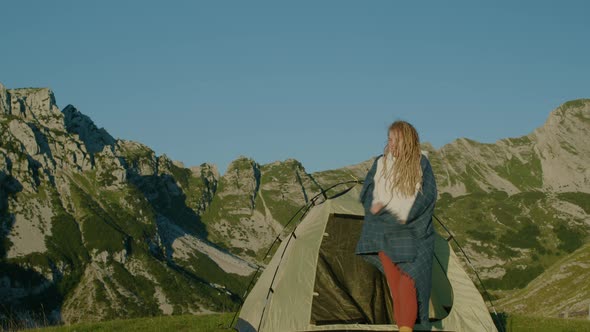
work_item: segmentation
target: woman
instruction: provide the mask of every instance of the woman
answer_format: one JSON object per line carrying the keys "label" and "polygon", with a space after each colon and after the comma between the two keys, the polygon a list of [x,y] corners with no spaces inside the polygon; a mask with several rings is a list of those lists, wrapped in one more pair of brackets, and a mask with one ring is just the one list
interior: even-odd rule
{"label": "woman", "polygon": [[403,121],[396,121],[388,129],[388,142],[383,155],[376,159],[365,180],[360,199],[365,208],[365,219],[360,239],[357,245],[356,252],[384,273],[392,295],[394,307],[394,317],[400,331],[412,331],[416,321],[423,324],[428,324],[429,302],[431,286],[432,263],[434,248],[434,229],[432,223],[432,217],[437,195],[435,179],[428,159],[421,153],[418,134],[412,125]]}

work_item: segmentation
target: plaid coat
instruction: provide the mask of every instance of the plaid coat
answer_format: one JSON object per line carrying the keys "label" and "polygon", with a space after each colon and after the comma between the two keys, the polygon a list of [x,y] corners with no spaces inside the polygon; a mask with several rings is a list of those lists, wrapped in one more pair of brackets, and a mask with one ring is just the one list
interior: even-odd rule
{"label": "plaid coat", "polygon": [[374,177],[380,155],[375,161],[367,175],[361,193],[360,198],[365,210],[365,218],[360,238],[355,252],[383,272],[383,268],[377,254],[380,251],[384,251],[400,269],[414,280],[416,288],[418,301],[418,318],[421,323],[428,323],[432,270],[432,264],[434,252],[434,228],[432,222],[432,218],[437,196],[437,190],[434,175],[429,160],[423,154],[420,161],[423,174],[422,190],[418,194],[412,206],[406,224],[401,224],[397,217],[383,209],[376,215],[369,212],[373,199]]}

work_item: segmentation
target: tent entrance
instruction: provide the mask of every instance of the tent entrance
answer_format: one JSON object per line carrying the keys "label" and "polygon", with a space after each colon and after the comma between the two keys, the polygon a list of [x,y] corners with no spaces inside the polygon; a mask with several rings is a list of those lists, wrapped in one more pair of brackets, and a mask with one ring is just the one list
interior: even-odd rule
{"label": "tent entrance", "polygon": [[362,227],[363,217],[355,215],[331,214],[327,223],[318,255],[318,261],[316,273],[310,323],[316,325],[357,323],[362,324],[393,324],[392,303],[386,280],[380,271],[358,256],[354,254]]}
{"label": "tent entrance", "polygon": [[[315,280],[310,323],[314,325],[353,324],[395,324],[392,316],[393,306],[385,277],[380,271],[360,257],[354,254],[364,220],[364,216],[340,214],[331,214],[328,219],[319,252]],[[430,311],[431,322],[441,320],[449,314],[452,308],[453,294],[451,286],[446,274],[448,266],[450,250],[447,243],[443,240],[444,244],[438,243],[433,266],[433,278]]]}

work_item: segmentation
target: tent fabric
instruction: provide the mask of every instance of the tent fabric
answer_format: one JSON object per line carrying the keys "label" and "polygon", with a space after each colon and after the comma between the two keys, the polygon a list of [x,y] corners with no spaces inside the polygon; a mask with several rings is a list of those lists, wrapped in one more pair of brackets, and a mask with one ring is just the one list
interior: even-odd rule
{"label": "tent fabric", "polygon": [[[391,319],[391,303],[383,276],[371,265],[366,263],[351,251],[346,255],[346,248],[358,239],[364,213],[363,207],[358,200],[361,186],[357,185],[345,194],[313,207],[293,232],[283,239],[275,254],[245,300],[236,327],[240,332],[265,331],[397,331],[398,327]],[[435,233],[435,255],[433,263],[430,321],[415,326],[415,331],[497,331],[480,294],[458,262],[457,258],[446,240]],[[347,301],[331,301],[331,295],[336,299],[347,299]],[[371,284],[373,288],[366,289],[365,283]],[[359,291],[363,287],[366,293]],[[344,243],[352,238],[352,242]]]}

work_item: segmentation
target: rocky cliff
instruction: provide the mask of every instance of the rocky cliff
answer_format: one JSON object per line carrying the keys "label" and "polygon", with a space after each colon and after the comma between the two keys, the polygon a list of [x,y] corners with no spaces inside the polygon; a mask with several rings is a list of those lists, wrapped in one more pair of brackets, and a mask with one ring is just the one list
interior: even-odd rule
{"label": "rocky cliff", "polygon": [[503,191],[510,194],[533,190],[547,192],[590,192],[590,170],[587,166],[590,161],[590,146],[587,142],[587,138],[590,133],[590,100],[583,99],[565,103],[551,112],[545,124],[530,134],[521,137],[503,139],[493,144],[485,144],[463,138],[444,146],[438,151],[426,146],[431,153],[430,157],[436,172],[439,190],[457,196],[478,192]]}
{"label": "rocky cliff", "polygon": [[[577,100],[565,103],[550,113],[547,122],[532,133],[521,137],[504,139],[492,144],[486,144],[463,138],[457,140],[437,150],[427,143],[423,144],[423,150],[427,151],[439,186],[439,199],[435,215],[449,228],[470,257],[483,279],[487,288],[496,296],[509,296],[510,291],[524,287],[556,262],[566,257],[587,242],[590,229],[589,211],[583,209],[585,202],[590,201],[590,174],[587,166],[590,162],[590,146],[586,138],[590,133],[590,100]],[[368,160],[357,165],[334,170],[308,174],[298,162],[290,160],[260,166],[253,160],[241,158],[232,163],[219,182],[218,191],[207,211],[202,216],[213,237],[232,251],[252,261],[260,261],[264,252],[286,222],[312,197],[333,184],[349,180],[363,179],[372,162]],[[476,278],[467,262],[464,268]],[[440,232],[446,234],[445,230],[437,223]]]}
{"label": "rocky cliff", "polygon": [[0,298],[5,311],[0,318],[22,313],[46,315],[52,321],[72,322],[160,314],[235,310],[240,299],[234,294],[243,292],[254,266],[209,242],[199,215],[210,203],[216,190],[218,174],[213,166],[205,164],[190,170],[164,156],[158,156],[149,148],[138,143],[115,139],[70,104],[60,111],[50,89],[8,89],[0,85],[0,240]]}
{"label": "rocky cliff", "polygon": [[[189,168],[139,143],[114,138],[71,105],[59,110],[50,89],[6,89],[0,85],[0,302],[11,312],[41,312],[55,321],[71,322],[161,314],[234,310],[256,266],[265,263],[264,255],[273,241],[296,223],[302,207],[317,196],[319,202],[344,188],[329,188],[336,183],[363,179],[373,160],[334,170],[308,173],[300,162],[291,159],[262,165],[247,157],[241,157],[231,163],[222,176],[214,165],[206,164]],[[590,132],[590,100],[577,100],[563,104],[552,112],[544,125],[528,135],[500,140],[492,145],[461,138],[437,150],[427,143],[423,145],[434,168],[440,194],[436,214],[449,227],[468,253],[493,295],[507,298],[554,265],[572,255],[587,243],[590,226],[590,174],[587,166],[590,161],[590,146],[586,138]]]}

